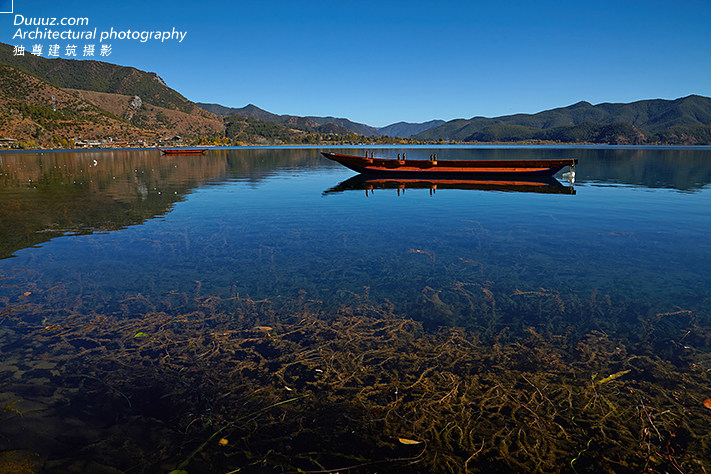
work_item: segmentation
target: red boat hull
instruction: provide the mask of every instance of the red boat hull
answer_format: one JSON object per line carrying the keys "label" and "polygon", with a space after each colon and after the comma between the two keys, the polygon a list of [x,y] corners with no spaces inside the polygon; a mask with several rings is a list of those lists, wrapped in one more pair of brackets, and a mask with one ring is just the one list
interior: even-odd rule
{"label": "red boat hull", "polygon": [[447,176],[451,175],[464,176],[552,176],[566,166],[573,166],[577,163],[578,159],[503,160],[472,160],[462,161],[422,160],[404,160],[366,157],[325,152],[321,152],[325,157],[341,164],[359,173],[368,174],[382,174],[402,176]]}

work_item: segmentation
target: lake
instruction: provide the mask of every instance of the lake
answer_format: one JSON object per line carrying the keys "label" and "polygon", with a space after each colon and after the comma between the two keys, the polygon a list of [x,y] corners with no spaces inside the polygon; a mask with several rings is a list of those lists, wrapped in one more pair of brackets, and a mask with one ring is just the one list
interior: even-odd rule
{"label": "lake", "polygon": [[[558,174],[553,182],[413,182],[354,179],[355,173],[322,157],[318,148],[253,148],[211,149],[203,156],[163,156],[156,150],[0,153],[0,421],[0,465],[52,472],[336,472],[488,472],[492,470],[559,472],[705,471],[711,469],[711,155],[710,147],[440,147],[370,147],[376,156],[451,159],[578,158],[574,185]],[[365,154],[366,147],[328,149],[351,154]]]}

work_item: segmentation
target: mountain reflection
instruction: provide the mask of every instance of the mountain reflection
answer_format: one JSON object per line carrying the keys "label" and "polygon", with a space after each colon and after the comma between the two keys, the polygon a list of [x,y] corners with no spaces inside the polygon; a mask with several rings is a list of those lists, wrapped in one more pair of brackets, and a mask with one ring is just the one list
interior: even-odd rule
{"label": "mountain reflection", "polygon": [[660,147],[656,148],[630,149],[626,148],[618,149],[584,149],[572,150],[571,157],[580,159],[577,181],[601,181],[652,188],[668,188],[683,191],[692,191],[699,190],[711,182],[711,147],[681,149]]}
{"label": "mountain reflection", "polygon": [[194,189],[209,182],[221,182],[230,178],[258,182],[285,168],[307,168],[320,162],[317,150],[249,149],[245,150],[209,150],[205,156],[162,156],[158,150],[122,150],[0,154],[0,258],[11,257],[17,250],[37,245],[60,235],[75,235],[114,230],[137,224],[168,213],[172,207]]}
{"label": "mountain reflection", "polygon": [[177,201],[194,185],[224,171],[224,160],[208,160],[190,163],[160,156],[156,151],[102,151],[98,152],[26,154],[6,155],[0,156],[0,219],[3,224],[0,228],[0,258],[6,258],[19,249],[39,244],[56,236],[69,233],[80,234],[118,229],[167,212],[172,204]]}

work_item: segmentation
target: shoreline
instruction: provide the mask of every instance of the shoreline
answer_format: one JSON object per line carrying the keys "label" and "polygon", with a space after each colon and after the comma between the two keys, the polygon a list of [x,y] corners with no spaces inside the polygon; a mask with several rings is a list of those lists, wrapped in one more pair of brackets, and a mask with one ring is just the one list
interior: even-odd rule
{"label": "shoreline", "polygon": [[[368,148],[381,149],[404,148],[470,148],[474,149],[497,148],[586,148],[593,149],[598,148],[621,149],[711,149],[711,145],[655,144],[637,145],[615,144],[577,143],[531,143],[509,142],[462,142],[445,144],[435,143],[398,144],[252,144],[228,146],[210,145],[187,145],[171,146],[166,148],[206,149],[206,151],[215,150],[262,149],[315,149],[336,148],[357,149]],[[92,148],[0,148],[0,154],[23,153],[89,152],[104,151],[160,151],[160,147],[96,147]]]}

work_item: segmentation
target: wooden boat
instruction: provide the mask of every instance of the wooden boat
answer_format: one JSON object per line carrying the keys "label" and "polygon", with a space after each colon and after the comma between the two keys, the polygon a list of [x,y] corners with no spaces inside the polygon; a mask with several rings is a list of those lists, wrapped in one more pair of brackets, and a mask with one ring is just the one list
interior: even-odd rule
{"label": "wooden boat", "polygon": [[158,148],[162,153],[166,155],[201,155],[205,153],[206,149],[184,148]]}
{"label": "wooden boat", "polygon": [[375,158],[372,154],[366,157],[326,152],[321,152],[325,157],[341,164],[359,173],[368,174],[383,174],[401,176],[472,176],[476,177],[487,176],[552,176],[567,165],[573,169],[578,159],[551,159],[515,160],[437,160],[435,155],[429,160],[412,160],[403,158],[397,159]]}
{"label": "wooden boat", "polygon": [[473,178],[469,179],[458,177],[444,178],[440,177],[419,179],[414,176],[407,178],[360,174],[350,178],[323,192],[324,195],[356,190],[364,190],[367,196],[377,190],[385,190],[390,189],[397,190],[398,194],[408,189],[429,189],[430,194],[434,195],[438,190],[449,189],[487,191],[575,195],[576,191],[573,186],[565,186],[553,177],[537,177],[503,176],[499,179],[490,179],[486,177],[479,179]]}

